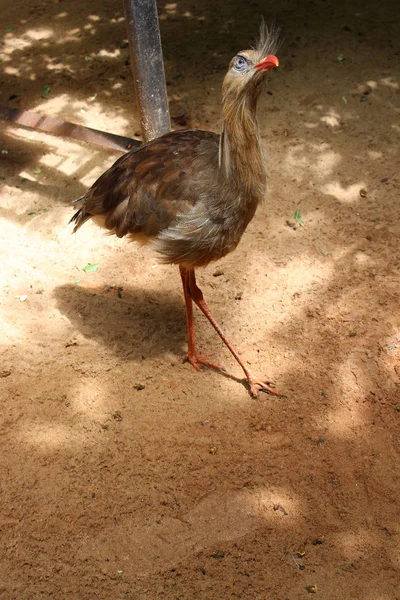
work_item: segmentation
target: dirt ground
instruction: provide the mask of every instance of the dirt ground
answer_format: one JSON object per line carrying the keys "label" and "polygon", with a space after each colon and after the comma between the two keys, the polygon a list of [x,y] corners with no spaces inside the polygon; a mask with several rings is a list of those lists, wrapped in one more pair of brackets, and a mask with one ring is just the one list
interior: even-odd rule
{"label": "dirt ground", "polygon": [[[250,397],[240,369],[203,317],[196,314],[199,343],[225,365],[228,375],[206,370],[199,374],[184,360],[187,334],[178,268],[161,266],[150,251],[107,236],[89,222],[74,236],[68,223],[73,211],[71,203],[121,154],[5,124],[1,144],[1,424],[0,597],[5,600],[64,599],[194,599],[238,598],[293,600],[307,598],[312,591],[320,599],[394,600],[400,598],[399,548],[400,422],[399,203],[400,57],[396,3],[314,1],[220,2],[184,0],[158,3],[172,116],[184,112],[188,127],[220,131],[220,84],[230,58],[254,39],[261,15],[278,14],[287,34],[279,56],[281,68],[272,74],[258,113],[271,177],[268,198],[247,230],[238,249],[219,264],[224,273],[216,278],[212,264],[197,276],[213,312],[255,372],[270,377],[288,398]],[[121,1],[16,0],[3,5],[0,103],[35,111],[129,136],[139,130]],[[89,262],[100,265],[95,273],[82,271]],[[295,222],[298,208],[303,225]]]}

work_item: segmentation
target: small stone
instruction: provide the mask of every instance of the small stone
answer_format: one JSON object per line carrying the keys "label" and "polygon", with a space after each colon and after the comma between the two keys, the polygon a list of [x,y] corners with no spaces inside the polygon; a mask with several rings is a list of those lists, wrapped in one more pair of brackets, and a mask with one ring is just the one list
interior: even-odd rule
{"label": "small stone", "polygon": [[273,510],[275,511],[279,511],[280,512],[286,516],[288,516],[288,513],[282,505],[278,504],[274,504],[273,506]]}
{"label": "small stone", "polygon": [[321,545],[324,544],[324,539],[322,538],[316,538],[311,542],[313,546],[317,545]]}
{"label": "small stone", "polygon": [[134,383],[134,388],[139,391],[143,390],[144,388],[145,390],[145,385],[141,383],[137,382]]}
{"label": "small stone", "polygon": [[186,126],[187,124],[187,119],[185,114],[183,111],[179,113],[171,116],[172,119],[177,125],[182,126]]}
{"label": "small stone", "polygon": [[218,277],[224,275],[224,269],[220,266],[216,266],[216,268],[214,270],[213,275],[214,277]]}
{"label": "small stone", "polygon": [[363,188],[362,188],[359,193],[362,198],[363,196],[363,198],[367,196],[367,190]]}
{"label": "small stone", "polygon": [[221,559],[225,557],[225,553],[221,550],[216,550],[211,556],[214,558]]}

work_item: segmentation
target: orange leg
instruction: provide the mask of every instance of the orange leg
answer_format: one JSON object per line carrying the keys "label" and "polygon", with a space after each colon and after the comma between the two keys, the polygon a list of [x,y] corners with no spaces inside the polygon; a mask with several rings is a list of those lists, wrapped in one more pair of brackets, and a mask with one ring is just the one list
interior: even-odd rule
{"label": "orange leg", "polygon": [[249,382],[251,394],[256,397],[260,391],[265,391],[277,396],[283,396],[273,388],[268,382],[258,378],[246,367],[237,350],[226,337],[221,329],[212,316],[201,291],[196,282],[194,269],[187,270],[182,267],[180,267],[185,296],[187,318],[189,339],[189,348],[188,357],[189,361],[193,363],[190,358],[191,347],[197,357],[194,342],[194,336],[193,313],[191,300],[193,300],[210,322],[243,370]]}
{"label": "orange leg", "polygon": [[184,293],[186,310],[186,315],[188,335],[188,348],[187,359],[197,371],[200,371],[202,366],[223,370],[225,369],[219,365],[210,362],[206,359],[212,355],[210,354],[198,354],[196,346],[195,337],[192,299],[188,291],[189,287],[189,271],[180,266],[180,273],[182,281]]}

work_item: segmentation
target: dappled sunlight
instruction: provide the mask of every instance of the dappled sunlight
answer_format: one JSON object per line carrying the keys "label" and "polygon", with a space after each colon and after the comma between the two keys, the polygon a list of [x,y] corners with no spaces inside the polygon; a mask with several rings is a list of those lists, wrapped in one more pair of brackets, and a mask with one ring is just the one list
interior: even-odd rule
{"label": "dappled sunlight", "polygon": [[369,158],[373,160],[379,160],[383,158],[383,153],[380,151],[368,150],[367,153]]}
{"label": "dappled sunlight", "polygon": [[119,48],[117,48],[113,51],[108,51],[104,49],[102,49],[98,52],[97,56],[101,57],[114,58],[119,57],[121,54],[121,52]]}
{"label": "dappled sunlight", "polygon": [[165,21],[171,18],[182,17],[186,19],[192,19],[196,21],[204,21],[205,17],[202,15],[195,14],[195,11],[187,10],[179,10],[178,8],[179,4],[176,2],[168,2],[164,4],[164,8],[159,11],[159,17],[160,21]]}
{"label": "dappled sunlight", "polygon": [[359,200],[360,194],[360,190],[364,188],[366,185],[365,181],[360,181],[360,182],[351,184],[346,187],[339,182],[331,182],[324,185],[320,186],[320,189],[323,193],[334,196],[338,201],[346,204],[350,204],[355,203]]}
{"label": "dappled sunlight", "polygon": [[36,178],[32,173],[22,170],[24,171],[19,172],[19,177],[29,181],[36,182]]}
{"label": "dappled sunlight", "polygon": [[387,78],[382,78],[380,81],[382,85],[389,87],[393,89],[398,90],[399,88],[399,84],[397,81],[393,81],[393,78],[391,77],[385,77]]}
{"label": "dappled sunlight", "polygon": [[16,37],[15,35],[7,34],[4,38],[3,43],[2,53],[11,58],[14,51],[19,51],[28,49],[33,43],[32,39],[28,40],[20,36]]}
{"label": "dappled sunlight", "polygon": [[[295,495],[294,490],[285,489],[283,486],[279,489],[257,488],[254,494],[255,498],[259,500],[262,511],[258,514],[265,519],[271,519],[276,515],[280,518],[285,515],[290,515],[290,518],[297,518],[301,511],[301,506],[305,499]],[[285,524],[281,522],[281,526]]]}
{"label": "dappled sunlight", "polygon": [[33,447],[40,452],[53,452],[61,449],[65,449],[71,452],[75,451],[87,444],[87,434],[83,429],[79,433],[68,425],[57,423],[52,423],[45,422],[39,423],[23,424],[23,429],[16,434],[16,438],[22,444]]}
{"label": "dappled sunlight", "polygon": [[324,179],[333,172],[341,160],[341,156],[332,150],[326,142],[319,145],[302,143],[288,149],[284,164],[287,170],[291,171],[295,170],[297,176],[305,177],[305,172],[310,171],[316,179],[320,180]]}
{"label": "dappled sunlight", "polygon": [[325,143],[322,147],[316,148],[314,146],[314,153],[316,153],[315,161],[312,161],[311,169],[314,175],[316,175],[318,179],[325,177],[331,174],[340,161],[341,160],[340,155],[331,150]]}
{"label": "dappled sunlight", "polygon": [[340,126],[341,122],[340,121],[340,116],[338,112],[334,108],[330,108],[327,114],[321,117],[320,120],[326,124],[331,127],[336,127]]}
{"label": "dappled sunlight", "polygon": [[377,261],[367,254],[368,253],[356,251],[354,255],[354,260],[356,264],[362,267],[366,267],[366,268],[375,266]]}
{"label": "dappled sunlight", "polygon": [[[113,161],[114,152],[110,157],[105,155],[104,151],[93,149],[88,154],[86,145],[81,146],[77,142],[64,140],[62,147],[59,143],[58,138],[35,130],[27,141],[27,131],[24,127],[8,127],[8,134],[27,143],[46,143],[48,147],[48,153],[41,155],[30,170],[23,169],[17,174],[21,178],[36,182],[41,186],[45,186],[51,183],[48,178],[51,173],[44,170],[35,175],[33,171],[38,168],[45,167],[49,169],[55,169],[61,174],[72,176],[84,172],[83,176],[78,178],[86,188],[90,186],[96,177],[102,173]],[[34,193],[30,190],[31,200],[37,200],[37,195],[41,192]],[[20,181],[10,182],[7,184],[12,188],[13,184],[20,184]],[[18,211],[18,205],[13,200],[13,206]],[[102,156],[96,160],[95,166],[91,168],[95,158]],[[21,196],[22,206],[26,199]],[[71,197],[70,202],[75,198]]]}
{"label": "dappled sunlight", "polygon": [[38,29],[29,29],[24,32],[24,36],[26,36],[31,39],[37,41],[45,39],[49,39],[54,36],[54,31],[51,29],[36,28]]}
{"label": "dappled sunlight", "polygon": [[367,534],[365,530],[361,530],[359,531],[351,531],[341,534],[336,534],[337,543],[341,546],[343,553],[343,557],[349,561],[358,560],[367,552],[374,552],[375,546],[375,540],[373,536]]}
{"label": "dappled sunlight", "polygon": [[359,381],[361,373],[358,367],[354,365],[354,361],[350,358],[339,367],[338,373],[335,376],[340,384],[342,399],[337,401],[337,405],[327,412],[323,422],[326,427],[328,432],[339,439],[353,438],[355,428],[362,428],[369,424],[368,415],[365,411],[363,404],[365,397],[365,392],[362,387],[365,381]]}
{"label": "dappled sunlight", "polygon": [[[20,329],[17,324],[8,320],[7,316],[0,315],[0,326],[3,336],[10,339],[15,338],[20,334]],[[4,275],[0,275],[0,282],[2,286],[0,297],[5,298],[8,292],[6,280],[6,272]],[[20,300],[21,297],[24,298],[24,295],[20,295],[19,297],[15,295],[13,300]]]}

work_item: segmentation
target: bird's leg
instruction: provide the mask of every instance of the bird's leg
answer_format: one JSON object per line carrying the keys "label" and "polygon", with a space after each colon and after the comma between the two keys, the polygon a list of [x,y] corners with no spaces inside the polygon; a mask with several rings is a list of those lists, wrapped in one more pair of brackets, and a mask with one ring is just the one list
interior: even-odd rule
{"label": "bird's leg", "polygon": [[[271,388],[270,382],[259,379],[246,367],[237,350],[230,342],[214,319],[207,305],[204,300],[203,294],[196,282],[194,269],[190,269],[185,272],[187,290],[185,293],[185,300],[186,300],[186,292],[190,299],[193,300],[210,322],[222,340],[228,348],[245,373],[250,386],[251,394],[255,397],[257,396],[259,391],[265,391],[277,396],[283,396],[272,387]],[[188,317],[188,328],[190,333],[189,322],[189,315]],[[189,314],[187,310],[187,316]]]}
{"label": "bird's leg", "polygon": [[195,337],[193,313],[193,308],[192,299],[189,293],[189,271],[183,267],[180,267],[180,272],[183,288],[185,301],[188,338],[188,348],[187,359],[196,370],[200,371],[202,366],[224,370],[222,366],[209,362],[207,359],[211,354],[202,355],[198,354],[196,346]]}

